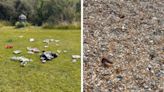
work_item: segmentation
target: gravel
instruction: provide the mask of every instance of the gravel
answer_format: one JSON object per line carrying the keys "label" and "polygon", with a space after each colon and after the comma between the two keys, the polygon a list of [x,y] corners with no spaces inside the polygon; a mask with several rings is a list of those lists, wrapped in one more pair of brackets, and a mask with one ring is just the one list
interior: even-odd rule
{"label": "gravel", "polygon": [[[164,90],[164,45],[164,0],[84,0],[84,61],[84,92],[163,92]],[[108,67],[104,67],[102,60],[104,57],[108,61],[112,62]]]}

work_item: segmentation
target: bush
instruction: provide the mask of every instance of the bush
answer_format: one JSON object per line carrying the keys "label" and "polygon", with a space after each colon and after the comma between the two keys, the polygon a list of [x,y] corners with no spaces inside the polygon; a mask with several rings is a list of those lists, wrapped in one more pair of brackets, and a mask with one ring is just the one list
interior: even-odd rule
{"label": "bush", "polygon": [[20,28],[30,26],[30,23],[26,22],[16,22],[15,25],[16,28]]}
{"label": "bush", "polygon": [[0,28],[4,26],[10,26],[12,24],[7,21],[4,21],[0,20]]}
{"label": "bush", "polygon": [[44,25],[43,23],[43,28],[48,29],[80,29],[81,27],[80,28],[80,23],[74,23],[70,24],[66,23],[63,23],[56,25],[45,23]]}

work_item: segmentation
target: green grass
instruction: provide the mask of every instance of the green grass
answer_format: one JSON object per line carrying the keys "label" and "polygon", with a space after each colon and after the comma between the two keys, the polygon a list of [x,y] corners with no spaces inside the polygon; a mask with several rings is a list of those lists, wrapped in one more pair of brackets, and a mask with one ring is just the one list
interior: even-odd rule
{"label": "green grass", "polygon": [[[43,29],[38,27],[34,27],[19,29],[14,29],[14,27],[2,27],[4,28],[0,28],[0,92],[79,92],[80,90],[80,61],[75,63],[73,63],[71,59],[71,55],[75,54],[79,54],[80,56],[80,30],[53,30]],[[26,48],[27,46],[36,47],[42,50],[50,50],[54,52],[56,52],[56,50],[66,50],[69,52],[65,53],[61,53],[59,57],[55,59],[51,62],[48,62],[44,64],[41,63],[39,58],[39,54],[37,54],[31,55],[27,54]],[[10,57],[14,56],[13,51],[18,49],[23,51],[20,56],[24,56],[28,58],[32,58],[33,62],[28,63],[25,67],[20,67],[20,63],[18,62],[14,62],[10,60]],[[44,47],[46,44],[42,42],[45,38],[51,38],[60,40],[59,45],[60,46],[56,46],[55,43],[51,43],[48,48],[45,49]],[[6,49],[3,47],[7,44],[11,44],[15,47],[12,49]],[[29,38],[35,38],[36,42],[29,42]],[[22,35],[25,36],[22,38],[18,38]],[[8,41],[12,39],[12,43]]]}

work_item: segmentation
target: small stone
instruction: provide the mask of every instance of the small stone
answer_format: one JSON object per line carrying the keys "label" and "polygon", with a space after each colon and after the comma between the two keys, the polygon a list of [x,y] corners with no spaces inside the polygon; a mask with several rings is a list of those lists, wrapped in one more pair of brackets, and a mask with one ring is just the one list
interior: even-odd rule
{"label": "small stone", "polygon": [[119,15],[120,18],[124,18],[126,16],[122,14]]}
{"label": "small stone", "polygon": [[114,62],[112,62],[106,58],[102,58],[101,62],[104,67],[111,67],[113,63]]}
{"label": "small stone", "polygon": [[151,40],[148,42],[152,43],[155,41]]}
{"label": "small stone", "polygon": [[116,77],[118,78],[117,79],[120,81],[124,78],[120,75]]}

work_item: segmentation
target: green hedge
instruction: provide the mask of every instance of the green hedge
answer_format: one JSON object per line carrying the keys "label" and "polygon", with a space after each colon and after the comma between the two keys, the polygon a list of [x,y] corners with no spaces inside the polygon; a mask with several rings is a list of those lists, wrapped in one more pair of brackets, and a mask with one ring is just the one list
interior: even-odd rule
{"label": "green hedge", "polygon": [[52,24],[45,23],[43,26],[43,28],[48,29],[80,29],[81,28],[80,23],[74,23],[70,24],[64,23],[56,25],[52,25]]}

